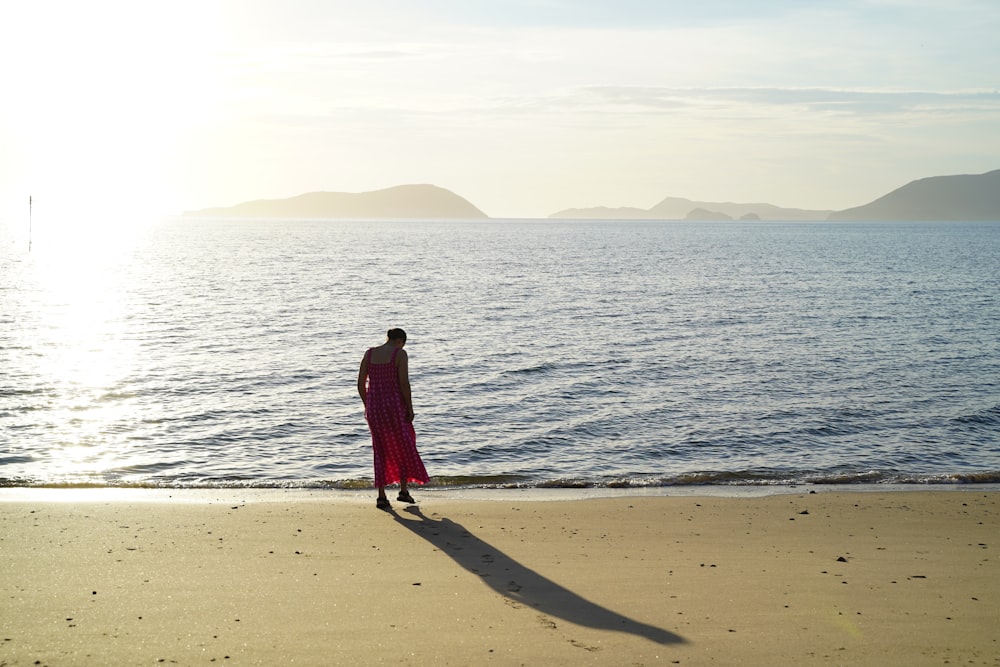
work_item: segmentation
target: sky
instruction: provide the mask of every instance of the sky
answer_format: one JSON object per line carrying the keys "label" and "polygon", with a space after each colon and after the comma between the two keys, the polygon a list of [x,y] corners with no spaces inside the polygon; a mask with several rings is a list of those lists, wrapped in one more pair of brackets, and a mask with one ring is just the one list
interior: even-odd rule
{"label": "sky", "polygon": [[613,0],[230,0],[33,0],[0,6],[0,217],[23,216],[30,195],[35,211],[66,219],[99,210],[103,219],[158,215],[314,191],[363,192],[409,183],[428,183],[452,190],[495,218],[541,218],[566,208],[598,206],[650,208],[668,196],[719,202],[762,202],[807,209],[839,209],[862,205],[916,178],[1000,169],[1000,4],[995,0]]}

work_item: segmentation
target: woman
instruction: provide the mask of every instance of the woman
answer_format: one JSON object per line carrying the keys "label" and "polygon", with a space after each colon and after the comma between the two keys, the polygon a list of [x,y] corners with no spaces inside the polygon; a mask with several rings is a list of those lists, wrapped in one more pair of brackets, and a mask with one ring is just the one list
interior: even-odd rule
{"label": "woman", "polygon": [[408,357],[403,348],[406,342],[406,333],[401,329],[395,328],[387,331],[387,340],[383,345],[367,349],[361,364],[358,375],[358,391],[365,405],[365,414],[372,436],[375,484],[378,490],[377,508],[388,510],[391,506],[385,494],[385,485],[400,483],[399,502],[416,503],[407,490],[408,482],[427,483],[429,478],[416,448],[416,438],[412,422],[414,418],[408,372]]}

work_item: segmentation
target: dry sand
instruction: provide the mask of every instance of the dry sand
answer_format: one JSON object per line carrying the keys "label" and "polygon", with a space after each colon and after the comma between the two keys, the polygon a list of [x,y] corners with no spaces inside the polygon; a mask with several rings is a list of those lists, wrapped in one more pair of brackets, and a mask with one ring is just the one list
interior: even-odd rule
{"label": "dry sand", "polygon": [[164,495],[52,490],[36,494],[0,494],[0,665],[564,665],[1000,665],[1000,492],[969,489],[960,491],[799,493],[752,498],[700,497],[626,497],[561,501],[467,500],[448,493],[423,493],[418,510],[380,513],[368,497],[316,494],[313,499],[242,499],[239,491],[216,492],[213,500],[179,491]]}

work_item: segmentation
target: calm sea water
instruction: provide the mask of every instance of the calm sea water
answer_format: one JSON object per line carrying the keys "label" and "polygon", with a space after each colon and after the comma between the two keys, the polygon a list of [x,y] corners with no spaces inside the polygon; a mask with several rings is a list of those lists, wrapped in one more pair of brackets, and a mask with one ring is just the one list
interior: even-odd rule
{"label": "calm sea water", "polygon": [[0,249],[0,485],[68,485],[365,487],[371,480],[371,443],[354,383],[362,353],[395,325],[407,329],[419,446],[435,485],[536,486],[1000,481],[1000,223],[703,223],[535,221],[435,222],[211,221],[171,220],[123,234],[40,236],[29,253],[22,237],[7,233]]}

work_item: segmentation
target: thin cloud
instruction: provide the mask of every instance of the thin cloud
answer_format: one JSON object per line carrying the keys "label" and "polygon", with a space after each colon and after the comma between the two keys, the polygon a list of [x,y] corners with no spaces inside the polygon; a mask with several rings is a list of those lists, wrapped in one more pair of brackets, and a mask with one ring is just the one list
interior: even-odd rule
{"label": "thin cloud", "polygon": [[631,110],[639,112],[686,108],[702,108],[707,104],[719,106],[780,107],[823,113],[832,112],[857,115],[907,113],[932,109],[937,112],[1000,111],[1000,91],[967,91],[945,92],[917,91],[876,91],[814,88],[676,88],[609,86],[593,86],[579,89],[565,103],[565,107],[579,109],[588,105],[605,109],[616,108],[624,112]]}
{"label": "thin cloud", "polygon": [[[814,7],[821,8],[829,4],[820,0],[773,0],[752,3],[745,0],[704,0],[694,3],[664,2],[660,0],[618,0],[612,4],[604,0],[507,0],[501,3],[487,0],[426,0],[416,5],[406,0],[380,0],[368,5],[373,10],[402,12],[436,22],[507,28],[543,28],[630,29],[639,30],[700,27],[731,24],[735,22],[766,20]],[[855,2],[844,2],[853,6]]]}

